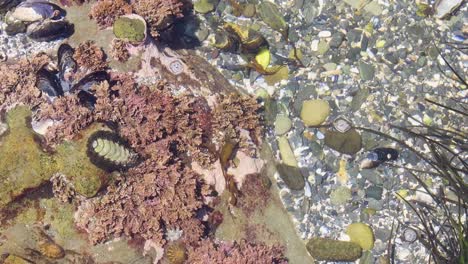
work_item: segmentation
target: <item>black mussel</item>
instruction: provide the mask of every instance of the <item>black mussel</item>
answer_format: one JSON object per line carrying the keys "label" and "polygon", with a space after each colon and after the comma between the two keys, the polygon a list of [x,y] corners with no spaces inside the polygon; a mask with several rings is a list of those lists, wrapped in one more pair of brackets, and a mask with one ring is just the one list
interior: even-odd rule
{"label": "black mussel", "polygon": [[92,86],[99,83],[106,81],[109,81],[109,76],[107,72],[105,71],[97,71],[89,74],[83,77],[79,82],[74,85],[70,91],[72,92],[77,91],[89,91]]}
{"label": "black mussel", "polygon": [[42,21],[48,19],[57,19],[65,17],[65,11],[57,5],[47,1],[41,0],[29,0],[19,4],[11,13],[10,16],[12,19],[28,23],[30,23],[38,21]]}
{"label": "black mussel", "polygon": [[217,31],[213,39],[213,46],[221,50],[229,52],[237,52],[239,49],[239,42],[237,38],[231,34],[228,34],[227,32]]}
{"label": "black mussel", "polygon": [[377,148],[368,153],[367,158],[362,161],[361,165],[361,169],[371,169],[376,167],[385,162],[392,161],[397,159],[399,155],[399,153],[396,149],[390,148]]}
{"label": "black mussel", "polygon": [[80,104],[90,109],[94,109],[94,105],[96,104],[97,98],[91,93],[90,92],[81,90],[82,91],[79,91],[77,95],[79,99]]}
{"label": "black mussel", "polygon": [[58,59],[59,77],[63,87],[65,91],[69,91],[71,87],[70,86],[73,81],[74,74],[77,70],[77,64],[73,57],[74,53],[74,49],[70,45],[66,44],[61,44],[58,50]]}
{"label": "black mussel", "polygon": [[27,30],[27,35],[32,39],[38,41],[49,41],[57,39],[63,37],[68,37],[74,33],[74,25],[65,20],[46,20],[42,22],[37,22],[29,26]]}
{"label": "black mussel", "polygon": [[91,135],[88,140],[87,149],[87,154],[93,164],[108,171],[127,169],[136,165],[139,160],[138,156],[118,134],[110,131],[105,131],[98,131]]}
{"label": "black mussel", "polygon": [[22,0],[0,0],[0,15],[2,15],[6,13],[10,10],[15,7],[19,4],[20,4]]}
{"label": "black mussel", "polygon": [[43,68],[41,68],[36,74],[36,87],[42,91],[44,93],[52,100],[56,97],[65,95],[64,94],[64,93],[59,80],[57,76],[53,73]]}
{"label": "black mussel", "polygon": [[236,36],[239,40],[242,53],[256,53],[263,47],[269,46],[266,39],[257,31],[249,27],[242,26],[232,23],[226,23],[222,26],[227,32]]}

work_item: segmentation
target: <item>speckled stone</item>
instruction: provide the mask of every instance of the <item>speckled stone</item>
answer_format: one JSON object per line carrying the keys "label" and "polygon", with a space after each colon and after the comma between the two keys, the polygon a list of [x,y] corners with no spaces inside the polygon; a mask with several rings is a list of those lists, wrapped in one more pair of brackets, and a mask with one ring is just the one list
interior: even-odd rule
{"label": "speckled stone", "polygon": [[375,72],[375,69],[373,65],[371,64],[366,63],[362,61],[359,61],[359,65],[358,63],[360,75],[362,80],[366,81],[373,80]]}
{"label": "speckled stone", "polygon": [[276,117],[275,124],[275,131],[276,135],[282,135],[286,133],[290,130],[292,126],[292,122],[290,118],[284,115],[279,115]]}

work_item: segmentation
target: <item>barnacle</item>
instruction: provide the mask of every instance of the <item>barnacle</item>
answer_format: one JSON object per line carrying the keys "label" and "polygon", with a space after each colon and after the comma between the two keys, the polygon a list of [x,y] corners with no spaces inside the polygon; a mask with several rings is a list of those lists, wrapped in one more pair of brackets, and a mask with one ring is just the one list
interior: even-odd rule
{"label": "barnacle", "polygon": [[170,263],[171,264],[180,264],[184,263],[187,257],[186,254],[186,250],[184,246],[180,243],[172,243],[167,247],[166,252],[167,257]]}

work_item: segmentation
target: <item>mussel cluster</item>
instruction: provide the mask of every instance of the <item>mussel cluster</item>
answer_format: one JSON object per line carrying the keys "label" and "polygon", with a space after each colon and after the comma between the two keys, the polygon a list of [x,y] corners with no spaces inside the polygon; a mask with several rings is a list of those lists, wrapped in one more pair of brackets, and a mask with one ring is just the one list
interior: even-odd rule
{"label": "mussel cluster", "polygon": [[239,53],[256,53],[263,47],[269,46],[266,40],[259,32],[252,29],[248,27],[241,26],[233,23],[225,23],[222,28],[222,30],[219,30],[216,34],[213,41],[213,45],[218,48],[224,51],[234,52]]}
{"label": "mussel cluster", "polygon": [[58,38],[71,36],[74,32],[74,26],[65,19],[66,12],[57,5],[45,0],[27,0],[18,4],[17,1],[0,0],[0,8],[3,1],[6,7],[8,2],[11,2],[10,6],[16,4],[17,6],[8,11],[5,17],[6,26],[4,31],[9,35],[14,35],[20,33],[26,33],[29,38],[38,41],[50,41]]}
{"label": "mussel cluster", "polygon": [[110,80],[107,71],[97,71],[86,74],[84,77],[78,80],[76,77],[77,76],[78,66],[73,57],[74,50],[69,44],[62,44],[58,50],[58,62],[57,69],[53,70],[45,66],[40,69],[36,74],[36,87],[47,96],[50,101],[54,101],[54,98],[62,96],[66,93],[76,93],[79,98],[81,103],[87,107],[93,108],[96,101],[96,98],[91,90],[92,86],[101,82]]}

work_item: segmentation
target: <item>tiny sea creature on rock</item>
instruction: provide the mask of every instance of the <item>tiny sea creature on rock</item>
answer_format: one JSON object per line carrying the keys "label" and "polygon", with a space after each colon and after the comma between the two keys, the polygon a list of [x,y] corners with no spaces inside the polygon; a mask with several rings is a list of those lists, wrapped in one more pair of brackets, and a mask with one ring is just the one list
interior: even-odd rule
{"label": "tiny sea creature on rock", "polygon": [[333,127],[339,132],[344,133],[351,129],[351,124],[348,120],[343,117],[337,117],[333,122]]}
{"label": "tiny sea creature on rock", "polygon": [[392,148],[377,148],[373,150],[367,155],[367,158],[362,161],[360,167],[362,169],[370,169],[375,168],[381,164],[385,162],[395,160],[397,159],[399,154],[397,150]]}
{"label": "tiny sea creature on rock", "polygon": [[185,246],[184,246],[180,243],[174,242],[176,243],[172,243],[167,247],[166,252],[167,259],[168,259],[170,264],[180,264],[184,263],[187,257]]}
{"label": "tiny sea creature on rock", "polygon": [[120,169],[127,169],[134,166],[138,163],[138,155],[128,147],[124,140],[116,133],[109,131],[102,130],[96,132],[88,138],[87,152],[88,156],[93,164],[108,171],[112,171]]}
{"label": "tiny sea creature on rock", "polygon": [[414,229],[410,228],[406,228],[403,232],[403,234],[402,239],[407,242],[412,243],[416,241],[418,237],[418,235],[416,231]]}

